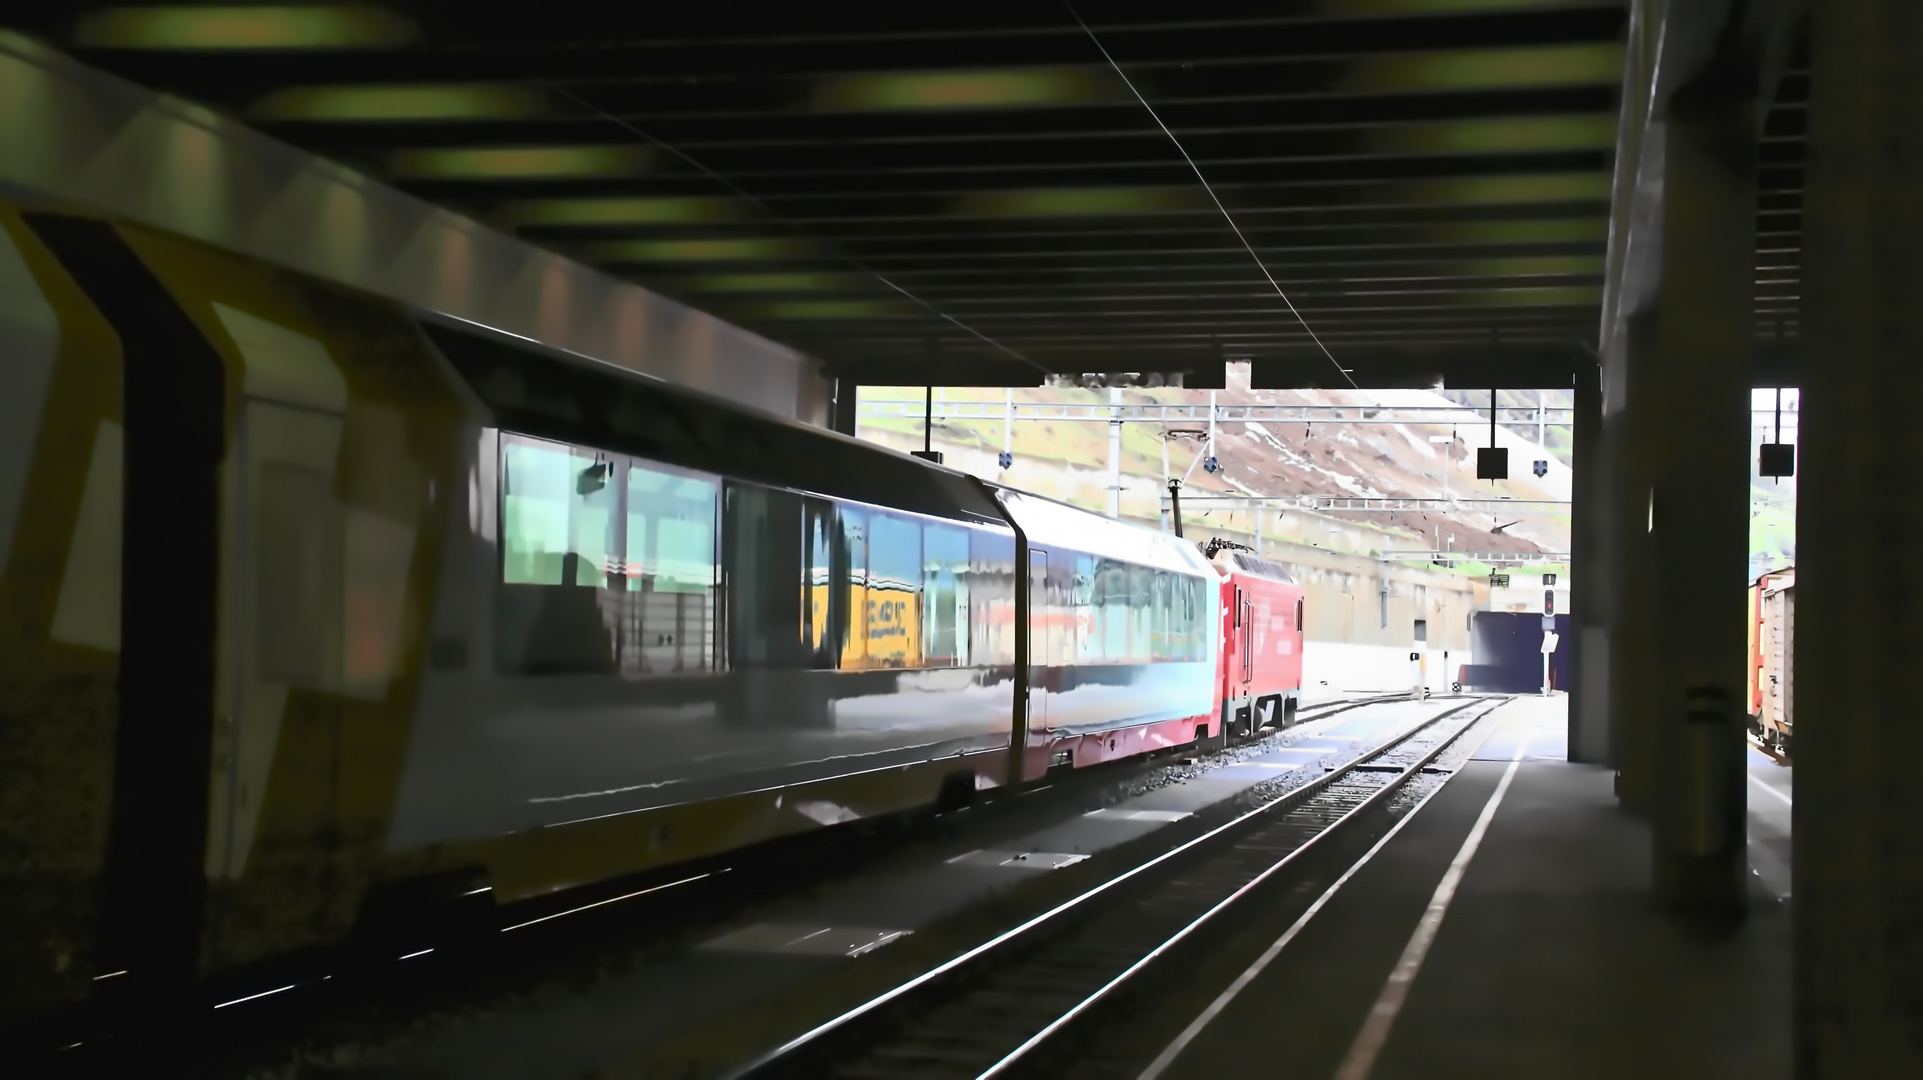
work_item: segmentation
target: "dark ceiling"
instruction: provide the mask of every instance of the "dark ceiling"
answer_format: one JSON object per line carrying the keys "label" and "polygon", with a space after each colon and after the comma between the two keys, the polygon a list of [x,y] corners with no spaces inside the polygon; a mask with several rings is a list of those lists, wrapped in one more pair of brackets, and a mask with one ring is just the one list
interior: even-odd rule
{"label": "dark ceiling", "polygon": [[[123,7],[22,26],[91,63],[236,114],[273,134],[785,342],[864,383],[1035,382],[1043,371],[1193,371],[1191,386],[1219,376],[1221,359],[1252,358],[1289,385],[1341,385],[1303,321],[1345,368],[1410,351],[1572,353],[1597,335],[1626,17],[1623,4],[1508,0],[1280,0],[1255,6],[1086,4],[1081,12],[1101,43],[1186,150],[1260,258],[1259,266],[1178,150],[1064,5],[913,5],[661,6],[552,1],[543,4],[318,8],[290,23],[287,9],[249,8],[201,24]],[[1764,149],[1763,261],[1792,308],[1801,73],[1792,72]]]}

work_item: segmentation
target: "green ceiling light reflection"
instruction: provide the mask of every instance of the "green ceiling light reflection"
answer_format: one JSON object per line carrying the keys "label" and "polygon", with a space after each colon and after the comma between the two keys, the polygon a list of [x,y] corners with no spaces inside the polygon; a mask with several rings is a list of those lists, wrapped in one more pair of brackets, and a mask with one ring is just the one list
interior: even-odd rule
{"label": "green ceiling light reflection", "polygon": [[855,280],[845,274],[796,272],[781,273],[708,274],[690,279],[689,285],[697,291],[716,292],[793,292],[837,290],[855,287]]}
{"label": "green ceiling light reflection", "polygon": [[903,310],[900,305],[889,301],[865,300],[798,300],[774,302],[765,305],[760,309],[768,318],[793,320],[822,320],[875,318],[899,315]]}
{"label": "green ceiling light reflection", "polygon": [[482,83],[478,84],[403,84],[288,88],[268,95],[253,106],[250,114],[262,120],[326,122],[513,119],[538,115],[545,110],[545,98],[538,88],[523,85]]}
{"label": "green ceiling light reflection", "polygon": [[1490,204],[1596,200],[1607,200],[1611,192],[1611,177],[1606,173],[1568,173],[1470,177],[1401,183],[1395,186],[1396,193],[1408,202],[1437,204]]}
{"label": "green ceiling light reflection", "polygon": [[1520,306],[1588,306],[1601,304],[1602,290],[1601,286],[1553,286],[1533,288],[1477,289],[1455,294],[1457,302],[1470,305],[1511,307]]}
{"label": "green ceiling light reflection", "polygon": [[359,5],[249,5],[245,6],[169,5],[149,7],[110,8],[81,17],[75,25],[74,40],[81,47],[156,50],[322,49],[392,48],[406,43],[417,35],[412,21],[381,8]]}
{"label": "green ceiling light reflection", "polygon": [[1604,260],[1601,256],[1561,255],[1557,256],[1515,256],[1472,260],[1464,265],[1468,272],[1480,276],[1515,276],[1601,274],[1604,269]]}
{"label": "green ceiling light reflection", "polygon": [[1608,225],[1606,218],[1551,218],[1443,223],[1428,226],[1426,232],[1433,241],[1444,243],[1478,244],[1483,243],[1556,243],[1606,240]]}
{"label": "green ceiling light reflection", "polygon": [[1026,106],[1057,106],[1109,100],[1116,96],[1113,82],[1093,72],[1068,68],[851,74],[824,78],[817,86],[811,103],[817,112],[1003,108]]}
{"label": "green ceiling light reflection", "polygon": [[389,166],[395,175],[415,179],[498,180],[627,176],[644,172],[651,157],[649,147],[634,145],[607,145],[603,146],[437,148],[396,151]]}
{"label": "green ceiling light reflection", "polygon": [[1620,83],[1624,67],[1621,44],[1609,43],[1525,48],[1483,49],[1364,57],[1353,62],[1342,87],[1351,91],[1390,92],[1508,88],[1540,86]]}
{"label": "green ceiling light reflection", "polygon": [[1342,16],[1457,14],[1473,12],[1509,10],[1521,8],[1538,9],[1559,6],[1577,6],[1576,0],[1320,0],[1316,7],[1322,14]]}
{"label": "green ceiling light reflection", "polygon": [[1370,131],[1366,139],[1376,151],[1392,153],[1486,153],[1605,149],[1614,147],[1617,123],[1613,114],[1527,117],[1483,118],[1388,126]]}
{"label": "green ceiling light reflection", "polygon": [[732,238],[728,239],[641,240],[610,241],[594,245],[587,251],[590,258],[609,262],[723,262],[786,258],[801,255],[800,247],[791,240],[772,238]]}
{"label": "green ceiling light reflection", "polygon": [[1162,187],[1105,187],[1101,188],[1044,188],[981,192],[965,195],[956,201],[953,212],[963,216],[1000,217],[1050,217],[1124,215],[1182,211],[1199,208],[1196,194],[1181,189]]}
{"label": "green ceiling light reflection", "polygon": [[726,199],[709,197],[608,197],[534,200],[513,204],[501,216],[510,224],[524,226],[583,226],[637,224],[671,224],[731,221],[741,218],[740,206]]}

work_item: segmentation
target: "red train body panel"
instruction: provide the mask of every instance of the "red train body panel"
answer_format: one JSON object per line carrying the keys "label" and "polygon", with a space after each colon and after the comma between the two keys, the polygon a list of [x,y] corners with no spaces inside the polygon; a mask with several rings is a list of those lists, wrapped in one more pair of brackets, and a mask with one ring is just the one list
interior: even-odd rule
{"label": "red train body panel", "polygon": [[1218,702],[1225,732],[1246,736],[1269,724],[1282,728],[1290,725],[1299,706],[1303,671],[1303,589],[1280,563],[1245,552],[1219,552],[1214,559],[1221,582]]}

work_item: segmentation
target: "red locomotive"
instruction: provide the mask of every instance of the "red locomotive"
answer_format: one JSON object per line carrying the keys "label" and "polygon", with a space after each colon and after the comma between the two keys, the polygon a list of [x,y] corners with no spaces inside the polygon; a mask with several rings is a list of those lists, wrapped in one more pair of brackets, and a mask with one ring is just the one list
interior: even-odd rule
{"label": "red locomotive", "polygon": [[1268,725],[1281,729],[1293,724],[1300,701],[1302,681],[1304,598],[1302,588],[1282,564],[1234,544],[1213,538],[1203,550],[1221,576],[1220,641],[1217,693],[1223,732],[1246,738]]}

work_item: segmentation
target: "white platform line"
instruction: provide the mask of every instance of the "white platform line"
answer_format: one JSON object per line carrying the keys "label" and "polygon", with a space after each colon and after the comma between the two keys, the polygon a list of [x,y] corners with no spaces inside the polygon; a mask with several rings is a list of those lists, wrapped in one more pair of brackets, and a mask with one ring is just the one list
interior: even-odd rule
{"label": "white platform line", "polygon": [[1336,1080],[1366,1080],[1402,1008],[1470,862],[1476,852],[1523,759],[1528,740],[1526,736],[1518,744],[1514,755],[1482,812],[1437,887],[1428,906],[1362,1026],[1342,1067],[1337,1071]]}
{"label": "white platform line", "polygon": [[1762,780],[1753,773],[1749,773],[1748,778],[1763,790],[1781,801],[1786,805],[1793,805],[1792,797]]}
{"label": "white platform line", "polygon": [[1337,892],[1401,831],[1445,785],[1438,784],[1402,816],[1383,837],[1326,889],[1270,947],[1242,973],[1169,1044],[1139,1076],[1138,1080],[1156,1080],[1212,1021],[1252,982],[1333,898]]}

